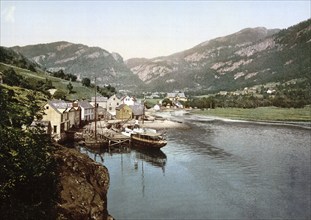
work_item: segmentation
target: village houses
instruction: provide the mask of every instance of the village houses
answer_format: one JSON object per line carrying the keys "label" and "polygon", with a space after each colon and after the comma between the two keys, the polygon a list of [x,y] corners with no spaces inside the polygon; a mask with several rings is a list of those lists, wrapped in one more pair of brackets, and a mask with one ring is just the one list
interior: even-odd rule
{"label": "village houses", "polygon": [[48,103],[44,105],[44,114],[42,120],[43,121],[49,121],[51,125],[52,131],[52,137],[57,140],[62,139],[66,136],[65,135],[64,132],[68,130],[70,127],[69,114],[67,110],[71,108],[71,103],[66,102],[62,100],[54,100],[46,102]]}
{"label": "village houses", "polygon": [[[63,100],[52,100],[47,102],[44,107],[44,113],[43,118],[41,122],[47,123],[48,128],[47,129],[47,133],[50,133],[55,140],[61,140],[65,139],[66,135],[66,131],[72,128],[79,128],[82,124],[95,120],[95,97],[92,97],[91,102],[85,100],[81,101],[68,102]],[[111,119],[114,117],[121,120],[127,120],[135,118],[136,120],[141,118],[144,113],[144,105],[136,103],[136,99],[132,97],[126,96],[121,100],[115,94],[109,98],[100,96],[96,97],[97,110],[97,114],[98,118]]]}
{"label": "village houses", "polygon": [[127,105],[130,106],[134,105],[137,100],[133,97],[126,96],[121,99],[122,103]]}
{"label": "village houses", "polygon": [[[97,107],[102,107],[103,109],[107,109],[107,104],[108,98],[103,96],[96,96],[96,99]],[[95,97],[91,97],[91,101],[90,104],[95,107]]]}
{"label": "village houses", "polygon": [[120,120],[128,120],[132,119],[132,110],[129,106],[125,104],[123,104],[119,105],[116,109],[116,118]]}
{"label": "village houses", "polygon": [[167,93],[166,99],[167,97],[170,101],[174,102],[175,101],[184,101],[184,102],[188,100],[183,92],[175,92],[171,93]]}
{"label": "village houses", "polygon": [[116,108],[121,104],[121,100],[115,95],[111,96],[107,101],[107,110],[111,115],[116,116]]}
{"label": "village houses", "polygon": [[88,101],[84,100],[82,101],[76,101],[73,103],[77,103],[80,108],[81,108],[81,121],[85,122],[83,123],[88,122],[94,120],[94,108]]}
{"label": "village houses", "polygon": [[130,106],[126,104],[122,104],[116,108],[116,118],[120,120],[127,120],[134,119],[138,120],[142,118],[144,114],[144,105],[138,104],[132,105]]}
{"label": "village houses", "polygon": [[171,102],[172,100],[172,105],[178,108],[183,108],[184,106],[180,103],[182,102],[186,102],[188,100],[184,93],[182,92],[174,92],[172,93],[167,93],[167,94],[166,98],[170,100]]}

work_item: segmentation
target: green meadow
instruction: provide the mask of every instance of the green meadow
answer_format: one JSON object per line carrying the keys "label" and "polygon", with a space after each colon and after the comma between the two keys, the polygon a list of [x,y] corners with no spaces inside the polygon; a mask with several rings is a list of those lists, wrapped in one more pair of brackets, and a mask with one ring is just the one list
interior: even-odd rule
{"label": "green meadow", "polygon": [[94,88],[91,88],[83,86],[81,82],[71,82],[73,89],[72,93],[69,94],[67,87],[70,81],[51,76],[43,72],[33,72],[26,69],[20,68],[15,66],[2,63],[0,63],[0,71],[3,71],[11,67],[19,74],[25,78],[31,78],[33,79],[45,81],[47,79],[52,81],[52,85],[56,88],[55,89],[61,90],[67,92],[66,96],[68,100],[87,99],[88,99],[93,96],[94,96],[95,92]]}
{"label": "green meadow", "polygon": [[261,107],[252,109],[232,108],[218,108],[214,109],[196,110],[191,111],[196,114],[214,116],[232,119],[248,120],[261,121],[292,121],[311,122],[311,106],[307,106],[303,108],[287,108],[265,107]]}

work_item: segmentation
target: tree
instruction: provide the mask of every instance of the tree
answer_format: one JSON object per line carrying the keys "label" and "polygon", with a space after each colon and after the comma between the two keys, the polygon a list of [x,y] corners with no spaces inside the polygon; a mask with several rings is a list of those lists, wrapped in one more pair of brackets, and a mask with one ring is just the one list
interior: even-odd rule
{"label": "tree", "polygon": [[66,97],[67,93],[64,91],[62,90],[58,90],[54,93],[53,97],[56,99],[66,99]]}
{"label": "tree", "polygon": [[73,87],[70,81],[68,85],[67,86],[68,91],[69,89],[69,94],[71,94],[73,89]]}
{"label": "tree", "polygon": [[[27,126],[23,128],[17,123],[12,123],[12,120],[6,120],[9,118],[19,118],[23,115],[28,115],[33,119],[37,113],[35,109],[40,109],[40,106],[34,101],[33,94],[27,94],[28,99],[22,100],[15,98],[16,94],[10,90],[2,88],[0,84],[0,140],[0,159],[1,163],[0,176],[0,211],[2,219],[45,219],[48,215],[52,220],[53,207],[55,206],[54,202],[56,198],[56,180],[54,175],[56,171],[51,155],[53,148],[49,137],[45,134],[43,129],[39,127],[29,127],[26,122],[22,124]],[[14,98],[20,100],[19,102],[12,101]],[[20,108],[22,106],[27,108]]]}
{"label": "tree", "polygon": [[13,68],[10,68],[6,70],[2,73],[4,73],[4,77],[3,79],[4,83],[5,83],[11,86],[19,86],[23,80],[23,77],[17,74]]}
{"label": "tree", "polygon": [[172,101],[167,98],[165,98],[162,102],[163,107],[164,106],[167,106],[169,104],[171,107],[172,105]]}
{"label": "tree", "polygon": [[82,85],[88,87],[90,87],[91,83],[90,79],[88,78],[83,78],[82,81]]}

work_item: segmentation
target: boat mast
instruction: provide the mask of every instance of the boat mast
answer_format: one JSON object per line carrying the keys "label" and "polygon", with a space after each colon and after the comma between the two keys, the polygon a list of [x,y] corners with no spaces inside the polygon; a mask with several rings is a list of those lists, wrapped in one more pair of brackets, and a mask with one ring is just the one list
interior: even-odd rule
{"label": "boat mast", "polygon": [[142,118],[142,124],[144,124],[145,112],[145,96],[144,94],[143,108],[143,118],[142,116],[143,120]]}
{"label": "boat mast", "polygon": [[95,79],[95,101],[94,112],[95,110],[94,114],[95,120],[94,118],[95,122],[95,141],[97,141],[97,104],[96,99],[97,93],[96,95],[97,90],[96,81],[96,76]]}

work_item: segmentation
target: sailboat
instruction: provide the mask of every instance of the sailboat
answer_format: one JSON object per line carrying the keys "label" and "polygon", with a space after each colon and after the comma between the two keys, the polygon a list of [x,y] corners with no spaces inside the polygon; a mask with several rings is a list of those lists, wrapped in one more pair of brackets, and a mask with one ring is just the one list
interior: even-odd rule
{"label": "sailboat", "polygon": [[84,141],[86,147],[95,149],[99,149],[99,148],[107,146],[108,142],[107,140],[98,138],[97,129],[97,105],[96,98],[97,94],[96,77],[95,79],[95,98],[94,115],[94,122],[95,126],[94,133],[94,139],[92,138],[85,139],[85,143]]}

